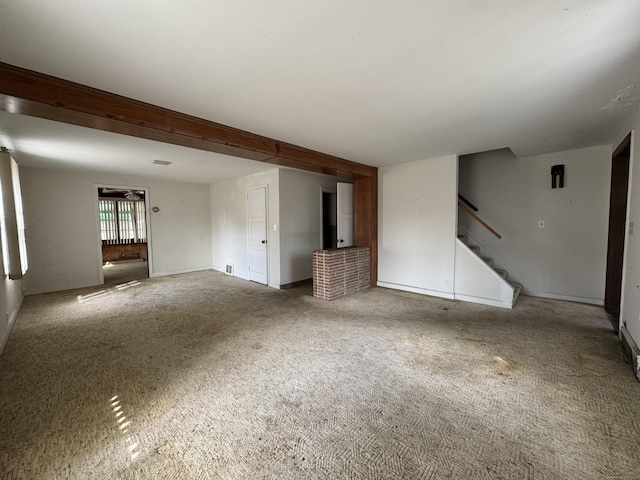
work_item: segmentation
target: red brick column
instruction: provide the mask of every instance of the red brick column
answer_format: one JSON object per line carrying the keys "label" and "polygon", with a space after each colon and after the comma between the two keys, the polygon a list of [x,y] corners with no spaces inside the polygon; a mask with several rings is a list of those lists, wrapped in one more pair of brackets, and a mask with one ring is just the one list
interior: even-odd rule
{"label": "red brick column", "polygon": [[371,263],[369,247],[351,247],[341,249],[329,250],[317,250],[313,252],[313,296],[321,299],[330,300],[370,287],[370,269]]}

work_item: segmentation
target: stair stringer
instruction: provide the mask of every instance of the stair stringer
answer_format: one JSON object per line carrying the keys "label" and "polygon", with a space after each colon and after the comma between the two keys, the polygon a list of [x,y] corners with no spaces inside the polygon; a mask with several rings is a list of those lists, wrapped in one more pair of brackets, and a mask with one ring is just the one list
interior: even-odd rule
{"label": "stair stringer", "polygon": [[513,280],[522,285],[522,289],[521,293],[524,295],[528,295],[539,296],[536,289],[503,260],[500,256],[485,246],[480,239],[479,239],[471,233],[462,225],[458,223],[458,233],[461,234],[467,235],[469,239],[472,239],[474,244],[480,247],[480,256],[493,258],[493,267],[499,269],[506,270],[508,278]]}
{"label": "stair stringer", "polygon": [[492,268],[488,265],[466,245],[456,238],[455,261],[454,294],[454,298],[459,300],[505,308],[512,308],[514,301],[514,287],[505,280]]}

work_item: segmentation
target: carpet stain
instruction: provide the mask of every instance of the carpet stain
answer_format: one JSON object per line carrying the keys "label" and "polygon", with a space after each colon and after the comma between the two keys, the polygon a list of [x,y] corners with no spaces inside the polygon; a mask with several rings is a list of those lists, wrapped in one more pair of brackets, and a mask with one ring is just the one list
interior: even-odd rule
{"label": "carpet stain", "polygon": [[494,356],[493,358],[495,361],[498,372],[506,373],[510,373],[515,371],[519,371],[520,369],[519,365],[513,361],[507,359],[502,356]]}

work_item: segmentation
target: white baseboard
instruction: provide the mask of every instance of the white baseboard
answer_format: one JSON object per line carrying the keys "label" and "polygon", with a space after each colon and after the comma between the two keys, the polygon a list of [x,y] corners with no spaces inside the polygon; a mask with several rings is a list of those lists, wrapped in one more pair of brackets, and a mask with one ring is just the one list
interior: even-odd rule
{"label": "white baseboard", "polygon": [[13,325],[9,324],[7,329],[5,333],[1,339],[0,337],[0,355],[1,355],[7,342],[9,337],[12,330]]}
{"label": "white baseboard", "polygon": [[455,294],[453,299],[467,302],[481,304],[495,307],[504,308],[510,309],[512,307],[504,306],[502,301],[493,299],[468,295],[460,294]]}
{"label": "white baseboard", "polygon": [[269,281],[268,286],[272,288],[280,289],[281,287],[280,285],[275,283],[270,282]]}
{"label": "white baseboard", "polygon": [[[224,274],[227,275],[226,270],[224,267],[213,266],[212,269],[213,270]],[[235,275],[235,272],[234,273]]]}
{"label": "white baseboard", "polygon": [[150,273],[149,277],[151,278],[182,274],[204,271],[213,269],[215,267],[207,266],[204,266],[191,269],[179,270],[175,271],[171,271],[153,272],[153,274]]}
{"label": "white baseboard", "polygon": [[18,304],[9,317],[9,325],[11,329],[13,325],[17,318],[23,303],[25,297],[24,293],[20,298]]}
{"label": "white baseboard", "polygon": [[[233,275],[235,277],[241,278],[241,279],[245,280],[249,280],[248,275],[234,270]],[[212,269],[221,273],[226,274],[226,269],[222,267],[213,266]]]}
{"label": "white baseboard", "polygon": [[628,356],[634,372],[637,378],[640,379],[640,350],[628,331],[624,325],[620,329],[620,339],[622,343],[623,349]]}
{"label": "white baseboard", "polygon": [[62,285],[58,284],[54,286],[44,286],[33,288],[29,288],[25,291],[25,295],[35,295],[39,294],[56,292],[61,291],[72,290],[81,288],[96,287],[100,287],[104,284],[96,283],[79,283],[71,283]]}
{"label": "white baseboard", "polygon": [[25,295],[23,294],[20,298],[19,303],[8,318],[8,323],[6,332],[0,340],[0,356],[4,349],[9,338],[16,320],[20,311]]}
{"label": "white baseboard", "polygon": [[391,283],[388,282],[378,281],[376,286],[392,289],[410,292],[425,295],[449,299],[454,299],[454,294],[449,292],[445,292],[426,289],[404,285]]}
{"label": "white baseboard", "polygon": [[530,292],[523,295],[526,295],[536,297],[545,298],[568,301],[580,303],[590,304],[600,306],[604,306],[604,299],[584,297],[575,296],[563,295],[541,292]]}

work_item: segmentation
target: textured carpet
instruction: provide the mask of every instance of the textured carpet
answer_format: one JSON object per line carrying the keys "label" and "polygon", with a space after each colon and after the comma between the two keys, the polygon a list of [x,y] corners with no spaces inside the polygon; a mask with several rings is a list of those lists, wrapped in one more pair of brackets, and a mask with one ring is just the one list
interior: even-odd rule
{"label": "textured carpet", "polygon": [[104,285],[117,285],[136,280],[142,280],[148,278],[148,262],[141,260],[134,260],[130,261],[125,261],[107,262],[103,266]]}
{"label": "textured carpet", "polygon": [[296,479],[300,478],[407,479],[640,479],[640,385],[621,357],[618,340],[601,308],[522,296],[512,311],[376,288],[330,302],[312,298],[310,285],[289,290],[276,290],[211,271],[130,282],[124,284],[27,297],[0,362],[0,479]]}

